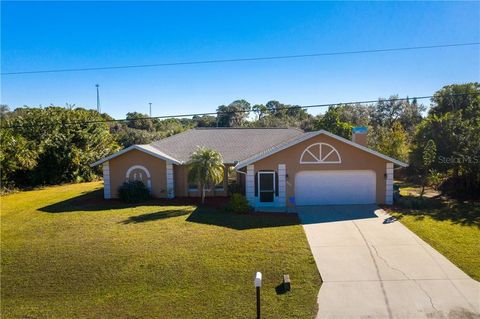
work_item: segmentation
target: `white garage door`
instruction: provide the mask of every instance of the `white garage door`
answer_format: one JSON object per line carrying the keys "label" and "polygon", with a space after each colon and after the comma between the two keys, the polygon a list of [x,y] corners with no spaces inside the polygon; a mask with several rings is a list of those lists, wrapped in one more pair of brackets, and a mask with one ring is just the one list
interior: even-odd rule
{"label": "white garage door", "polygon": [[296,205],[328,205],[351,204],[372,204],[376,202],[376,175],[374,171],[364,170],[358,170],[340,171],[302,171],[296,174],[295,179],[295,199]]}

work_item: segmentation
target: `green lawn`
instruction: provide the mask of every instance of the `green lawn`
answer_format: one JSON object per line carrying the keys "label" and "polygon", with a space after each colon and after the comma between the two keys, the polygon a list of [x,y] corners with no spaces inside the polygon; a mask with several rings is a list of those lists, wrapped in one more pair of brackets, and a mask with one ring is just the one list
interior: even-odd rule
{"label": "green lawn", "polygon": [[[316,299],[320,284],[320,278],[302,228],[294,216],[238,215],[188,206],[174,205],[159,201],[152,201],[140,206],[128,206],[115,201],[109,202],[101,199],[101,183],[83,183],[18,193],[2,197],[1,224],[1,318],[253,318],[255,314],[255,294],[253,279],[256,271],[262,271],[264,278],[262,297],[264,318],[311,318],[316,312]],[[292,292],[282,294],[275,290],[285,273],[291,274]]]}
{"label": "green lawn", "polygon": [[424,199],[424,207],[418,208],[406,208],[416,205],[404,205],[406,204],[416,204],[419,200],[414,190],[411,186],[405,189],[400,187],[400,191],[404,198],[404,204],[397,205],[388,211],[393,215],[399,219],[402,223],[445,256],[470,276],[476,280],[480,280],[480,203],[476,202],[471,202],[465,203],[439,198],[428,198]]}

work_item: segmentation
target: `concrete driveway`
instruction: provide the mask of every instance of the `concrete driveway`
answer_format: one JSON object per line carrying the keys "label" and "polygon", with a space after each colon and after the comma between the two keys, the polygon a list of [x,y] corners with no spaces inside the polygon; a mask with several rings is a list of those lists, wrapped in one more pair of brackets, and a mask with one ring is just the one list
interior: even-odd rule
{"label": "concrete driveway", "polygon": [[312,206],[296,207],[301,220],[323,282],[318,297],[319,311],[316,318],[480,318],[480,284],[469,277],[452,263],[400,223],[392,219],[384,211],[373,205],[352,205],[348,206]]}

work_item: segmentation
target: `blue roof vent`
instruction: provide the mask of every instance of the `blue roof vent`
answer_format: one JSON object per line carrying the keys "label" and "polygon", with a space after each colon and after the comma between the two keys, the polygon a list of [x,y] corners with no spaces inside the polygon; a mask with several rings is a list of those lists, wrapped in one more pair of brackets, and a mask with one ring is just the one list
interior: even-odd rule
{"label": "blue roof vent", "polygon": [[352,133],[357,134],[366,134],[368,130],[368,128],[366,127],[356,127],[352,128]]}

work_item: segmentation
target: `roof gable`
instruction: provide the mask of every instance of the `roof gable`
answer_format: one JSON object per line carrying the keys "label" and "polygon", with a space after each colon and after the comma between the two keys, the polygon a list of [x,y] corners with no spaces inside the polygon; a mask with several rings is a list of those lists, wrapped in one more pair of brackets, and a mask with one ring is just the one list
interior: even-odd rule
{"label": "roof gable", "polygon": [[133,145],[131,146],[126,148],[109,156],[105,157],[94,163],[90,164],[91,167],[93,167],[101,164],[112,159],[130,151],[135,149],[136,150],[146,153],[153,156],[167,161],[168,162],[176,164],[180,164],[181,163],[177,160],[155,148],[149,145]]}
{"label": "roof gable", "polygon": [[258,161],[290,147],[297,144],[319,135],[323,134],[361,150],[371,154],[403,167],[407,167],[409,165],[383,154],[344,138],[336,135],[324,130],[319,130],[321,131],[310,132],[302,134],[302,135],[292,139],[274,147],[267,149],[244,160],[239,162],[236,166],[236,169],[240,169],[248,165]]}

